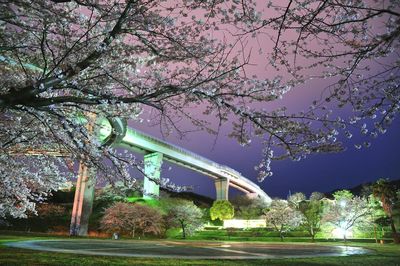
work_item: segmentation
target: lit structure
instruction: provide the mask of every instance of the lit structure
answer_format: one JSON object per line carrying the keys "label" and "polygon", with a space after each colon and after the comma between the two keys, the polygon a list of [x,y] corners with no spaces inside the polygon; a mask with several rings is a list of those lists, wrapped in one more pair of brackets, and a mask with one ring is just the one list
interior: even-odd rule
{"label": "lit structure", "polygon": [[[201,173],[213,178],[215,182],[216,194],[216,200],[227,200],[230,186],[242,191],[251,197],[259,197],[267,202],[271,202],[271,198],[257,185],[243,176],[232,168],[222,165],[216,163],[196,154],[128,127],[125,120],[118,118],[109,119],[105,118],[97,119],[100,125],[98,136],[103,145],[125,148],[132,151],[144,154],[145,173],[144,182],[144,189],[143,193],[145,198],[153,198],[159,196],[159,183],[162,161],[166,160]],[[92,209],[94,194],[96,174],[94,169],[90,169],[82,163],[80,163],[73,208],[70,231],[71,235],[86,235],[89,218]],[[96,120],[95,114],[88,114],[87,118],[78,114],[77,119],[82,123],[86,123],[89,131],[93,130],[94,121]],[[6,62],[11,66],[17,64],[15,61],[7,57],[0,56],[0,61]],[[23,63],[24,66],[34,71],[44,71],[35,65]],[[59,151],[55,151],[53,156],[59,156],[63,157],[69,155]],[[39,155],[44,153],[34,151],[25,155]]]}
{"label": "lit structure", "polygon": [[241,229],[246,228],[264,228],[267,226],[266,221],[265,219],[248,219],[250,220],[242,219],[231,219],[227,220],[224,220],[223,223],[223,228],[237,228]]}
{"label": "lit structure", "polygon": [[[216,163],[196,154],[128,127],[126,123],[123,119],[116,118],[110,119],[103,118],[98,120],[100,128],[98,135],[100,141],[107,145],[127,149],[139,153],[144,154],[144,166],[145,170],[143,194],[145,198],[150,199],[159,196],[159,183],[162,161],[166,160],[201,173],[206,175],[214,179],[216,191],[216,199],[228,200],[228,194],[229,186],[236,188],[244,192],[251,197],[259,197],[267,202],[271,202],[271,198],[257,185],[243,176],[238,172],[231,168]],[[95,172],[90,172],[82,163],[79,171],[71,223],[71,234],[76,235],[87,235],[89,216],[92,208],[95,185]]]}
{"label": "lit structure", "polygon": [[[131,128],[127,128],[123,121],[117,118],[112,120],[104,119],[100,120],[100,127],[99,134],[100,140],[113,146],[127,149],[138,153],[145,154],[144,160],[145,170],[145,182],[144,193],[148,198],[158,196],[158,187],[157,180],[159,180],[162,161],[165,160],[174,163],[201,173],[215,179],[216,195],[216,200],[220,199],[227,200],[229,186],[233,187],[243,192],[252,197],[259,197],[268,202],[271,201],[270,197],[257,185],[243,176],[235,170],[229,167],[214,162],[187,150],[140,132]],[[113,142],[108,142],[111,138]]]}

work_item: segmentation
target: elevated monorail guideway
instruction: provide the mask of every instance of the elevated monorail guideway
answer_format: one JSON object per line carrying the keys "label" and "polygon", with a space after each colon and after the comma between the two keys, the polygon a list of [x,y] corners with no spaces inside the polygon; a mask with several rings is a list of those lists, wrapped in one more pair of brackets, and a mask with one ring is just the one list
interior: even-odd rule
{"label": "elevated monorail guideway", "polygon": [[[78,119],[83,123],[85,123],[93,129],[93,120],[96,120],[99,129],[95,132],[99,139],[103,145],[126,149],[142,154],[144,154],[144,180],[143,197],[148,199],[158,197],[159,195],[159,183],[161,172],[162,161],[166,160],[201,173],[206,175],[214,179],[216,191],[216,200],[223,199],[228,201],[228,196],[229,186],[236,188],[244,192],[251,197],[258,197],[262,199],[266,202],[270,202],[271,198],[257,185],[243,176],[238,172],[231,168],[216,163],[194,153],[143,133],[132,128],[128,127],[126,120],[119,118],[87,118],[79,115]],[[81,163],[79,169],[74,204],[71,221],[71,226],[70,230],[72,235],[87,235],[89,218],[92,209],[96,174],[94,169],[88,169],[85,165]]]}
{"label": "elevated monorail guideway", "polygon": [[118,119],[112,119],[111,124],[108,119],[102,119],[100,122],[99,136],[102,141],[107,141],[113,133],[118,137],[114,137],[113,146],[123,148],[139,153],[144,154],[145,168],[144,197],[150,198],[159,194],[159,188],[156,183],[150,180],[159,180],[162,160],[168,161],[196,171],[215,179],[216,195],[216,199],[228,199],[228,193],[229,185],[246,193],[250,196],[259,197],[268,202],[271,201],[270,197],[257,185],[243,176],[235,170],[227,166],[221,165],[189,151],[131,128],[123,128],[127,126],[122,120]]}

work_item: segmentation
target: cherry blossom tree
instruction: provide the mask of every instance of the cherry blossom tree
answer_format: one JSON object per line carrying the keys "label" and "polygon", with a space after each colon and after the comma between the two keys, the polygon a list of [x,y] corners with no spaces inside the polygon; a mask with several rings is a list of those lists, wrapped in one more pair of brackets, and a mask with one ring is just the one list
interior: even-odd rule
{"label": "cherry blossom tree", "polygon": [[187,235],[191,235],[197,230],[202,227],[203,223],[203,213],[200,208],[199,208],[192,202],[182,200],[178,201],[175,201],[175,204],[170,206],[167,212],[167,223],[171,226],[179,226],[182,230],[182,238],[186,238]]}
{"label": "cherry blossom tree", "polygon": [[354,195],[349,191],[343,190],[334,193],[334,201],[327,205],[327,209],[322,218],[323,222],[328,222],[335,226],[335,230],[338,230],[342,235],[345,242],[347,239],[348,231],[355,226],[361,223],[371,214],[371,210],[366,199]]}
{"label": "cherry blossom tree", "polygon": [[[22,159],[9,157],[31,149],[45,149],[68,154],[71,161],[80,161],[99,170],[103,177],[110,181],[123,177],[128,183],[135,183],[129,174],[130,167],[142,168],[131,154],[122,154],[99,142],[95,134],[98,125],[94,117],[121,117],[130,120],[140,121],[151,116],[152,123],[159,124],[164,135],[174,132],[182,135],[191,130],[181,127],[179,121],[190,121],[195,128],[216,134],[222,124],[231,118],[232,126],[230,136],[247,146],[255,135],[264,140],[263,160],[257,167],[260,182],[272,174],[270,160],[288,158],[299,160],[311,153],[339,151],[344,147],[336,139],[341,130],[347,137],[352,134],[348,127],[353,127],[372,137],[384,132],[398,110],[398,56],[399,16],[399,1],[389,1],[382,5],[362,1],[290,0],[283,4],[279,1],[261,5],[253,0],[236,1],[160,0],[95,1],[91,0],[57,0],[35,1],[1,1],[0,30],[0,77],[2,84],[0,91],[0,159],[5,169],[0,182],[6,188],[29,180],[42,184],[45,190],[40,197],[61,183],[62,170],[53,168],[58,177],[49,181],[53,186],[42,183],[50,164],[61,167],[66,164],[63,158],[50,159],[39,163],[33,158],[31,164],[37,175],[24,171],[17,175],[12,173]],[[352,106],[355,115],[348,119],[331,117],[329,108],[317,100],[308,111],[293,114],[284,107],[259,108],[283,97],[289,90],[315,77],[332,78],[335,83],[327,88],[324,103],[336,100],[341,107]],[[261,38],[266,45],[257,45],[265,64],[277,69],[267,78],[256,77],[250,70],[255,59],[252,38]],[[19,199],[18,210],[33,209],[33,188],[37,189],[38,185],[29,184]],[[374,130],[369,130],[364,117],[378,118]],[[10,200],[2,208],[15,208],[15,201]],[[370,71],[370,61],[374,61],[378,71]],[[209,123],[209,116],[214,116],[217,123]],[[377,22],[382,28],[371,30]],[[279,74],[284,70],[289,74],[284,76]],[[87,116],[82,124],[82,114]]]}
{"label": "cherry blossom tree", "polygon": [[303,222],[303,217],[301,213],[289,205],[288,201],[284,200],[273,200],[269,208],[265,209],[264,212],[265,218],[267,225],[272,226],[279,234],[282,242],[285,234],[284,233],[289,231],[299,226]]}
{"label": "cherry blossom tree", "polygon": [[35,208],[36,202],[40,202],[50,194],[52,190],[58,190],[60,184],[66,182],[67,174],[61,174],[58,167],[57,162],[53,157],[43,156],[35,158],[15,158],[14,156],[0,155],[0,218],[4,218],[8,216],[19,218],[27,218],[27,212],[36,213]]}
{"label": "cherry blossom tree", "polygon": [[[400,3],[394,0],[384,1],[341,0],[337,1],[325,0],[290,0],[283,2],[269,1],[269,7],[276,9],[278,13],[284,15],[272,25],[271,39],[274,43],[274,47],[270,54],[271,63],[277,70],[289,72],[297,82],[309,83],[314,79],[323,79],[320,99],[315,99],[308,112],[330,108],[345,108],[351,115],[347,117],[337,117],[337,126],[344,135],[350,139],[353,135],[352,131],[357,131],[366,136],[364,144],[354,144],[358,150],[363,146],[369,147],[371,139],[385,133],[400,109],[399,78],[400,63],[399,58],[400,38]],[[256,32],[267,31],[270,24],[264,22],[254,29]]]}
{"label": "cherry blossom tree", "polygon": [[104,215],[101,220],[101,228],[109,232],[121,234],[124,233],[129,233],[133,237],[135,237],[135,233],[139,233],[143,236],[147,233],[156,235],[160,235],[162,231],[162,222],[163,222],[161,214],[157,210],[150,207],[138,204],[126,203],[121,202],[117,202],[105,210]]}

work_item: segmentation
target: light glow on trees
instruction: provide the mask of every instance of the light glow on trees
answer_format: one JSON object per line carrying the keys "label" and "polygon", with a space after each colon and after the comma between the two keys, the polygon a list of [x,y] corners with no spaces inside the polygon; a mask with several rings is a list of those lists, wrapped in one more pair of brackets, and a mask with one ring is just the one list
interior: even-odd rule
{"label": "light glow on trees", "polygon": [[345,228],[336,227],[331,233],[332,237],[337,238],[341,238],[345,239],[352,238],[353,236],[352,228],[344,229]]}
{"label": "light glow on trees", "polygon": [[[261,1],[195,1],[187,0],[165,1],[75,1],[71,0],[15,1],[8,0],[0,3],[2,14],[0,21],[1,49],[0,66],[0,123],[1,163],[5,170],[0,190],[7,190],[13,178],[32,181],[46,187],[45,172],[40,170],[52,164],[31,162],[33,168],[39,169],[35,175],[23,171],[18,178],[10,172],[19,165],[7,155],[11,148],[23,149],[28,146],[49,147],[67,150],[75,161],[82,160],[88,166],[97,168],[107,182],[123,178],[129,180],[129,167],[133,165],[142,170],[133,155],[119,153],[100,144],[98,139],[75,120],[75,113],[90,111],[105,117],[123,117],[139,122],[144,120],[143,110],[151,109],[155,115],[150,118],[152,124],[158,124],[165,135],[175,132],[182,137],[188,130],[180,128],[178,121],[188,121],[197,129],[217,134],[222,123],[234,117],[230,136],[243,145],[248,145],[253,137],[261,137],[264,145],[262,161],[256,166],[259,182],[272,175],[271,160],[289,158],[296,161],[315,153],[340,151],[344,146],[336,140],[339,133],[350,137],[355,130],[367,138],[363,147],[369,147],[369,139],[384,133],[400,110],[398,49],[399,51],[399,1],[311,1],[295,0],[283,5],[280,1],[271,1],[266,5]],[[272,104],[294,88],[316,78],[330,81],[321,100],[315,101],[306,111],[294,114],[286,107]],[[338,107],[351,107],[354,114],[349,117],[332,117],[329,102]],[[264,62],[258,62],[261,70],[266,66],[268,75],[258,76],[249,70],[256,60],[266,58]],[[205,120],[196,116],[193,106],[201,106]],[[31,190],[27,189],[20,196],[25,199],[34,197]],[[31,201],[22,200],[20,204],[24,210]],[[254,48],[250,42],[252,38],[260,40]],[[371,126],[364,121],[370,118],[375,120]],[[216,122],[210,126],[210,116]]]}

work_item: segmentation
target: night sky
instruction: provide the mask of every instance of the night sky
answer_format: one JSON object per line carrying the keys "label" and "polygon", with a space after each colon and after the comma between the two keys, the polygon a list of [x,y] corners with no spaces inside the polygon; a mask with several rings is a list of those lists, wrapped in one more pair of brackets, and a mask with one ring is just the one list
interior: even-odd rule
{"label": "night sky", "polygon": [[[184,140],[171,136],[165,140],[222,164],[226,165],[240,172],[246,177],[257,183],[270,197],[286,197],[289,192],[303,192],[308,194],[314,191],[329,192],[338,188],[350,188],[364,182],[374,181],[382,177],[392,179],[399,179],[400,167],[399,156],[400,144],[398,140],[400,125],[394,123],[391,129],[385,134],[374,139],[370,148],[358,150],[354,148],[354,144],[362,140],[360,134],[355,135],[344,152],[339,153],[321,154],[313,155],[304,160],[296,162],[290,160],[274,161],[271,166],[275,174],[259,184],[256,180],[257,173],[253,167],[260,161],[262,146],[260,140],[254,139],[249,147],[242,147],[234,140],[227,137],[229,125],[223,127],[214,145],[215,137],[204,132],[189,133]],[[215,198],[215,191],[212,179],[176,165],[164,163],[162,176],[170,178],[176,184],[193,186],[194,192]],[[162,138],[158,127],[151,128],[143,124],[131,124],[136,128],[154,136]],[[232,188],[229,193],[231,197],[240,192]]]}
{"label": "night sky", "polygon": [[[257,183],[270,197],[277,197],[286,198],[289,192],[302,192],[309,194],[314,191],[327,192],[341,188],[350,188],[366,182],[374,181],[380,178],[400,179],[400,144],[399,140],[400,126],[395,118],[390,129],[384,134],[375,139],[367,139],[358,131],[352,131],[354,137],[349,141],[342,135],[338,135],[338,140],[345,142],[346,150],[340,153],[322,154],[313,155],[299,162],[289,160],[279,161],[273,161],[271,165],[274,175],[265,179],[261,184],[256,180],[257,174],[254,168],[261,160],[262,145],[259,139],[253,139],[250,147],[242,147],[234,140],[228,137],[232,121],[228,121],[223,125],[217,138],[205,132],[196,132],[187,134],[183,140],[173,135],[164,140],[196,153],[221,164],[226,165],[240,172],[244,176]],[[292,89],[282,100],[266,103],[262,107],[271,110],[281,106],[286,106],[292,112],[307,110],[312,101],[321,97],[321,92],[334,81],[320,79],[308,82],[303,86]],[[173,182],[179,185],[192,185],[194,192],[215,198],[215,189],[212,179],[182,167],[165,163],[162,176],[170,178]],[[151,127],[145,123],[130,123],[133,127],[158,138],[162,138],[158,125]],[[258,67],[254,67],[253,72],[261,78],[271,78],[274,74],[265,67],[265,62],[258,61]],[[333,118],[336,114],[345,117],[352,115],[351,110],[337,109],[332,102]],[[354,144],[360,144],[367,140],[372,142],[371,148],[354,149]],[[193,109],[192,114],[201,116],[201,106],[197,110]],[[232,188],[229,193],[230,197],[240,192]],[[183,122],[183,129],[191,129],[188,123]],[[216,121],[215,117],[206,117],[207,120]],[[370,126],[374,121],[366,121]]]}

